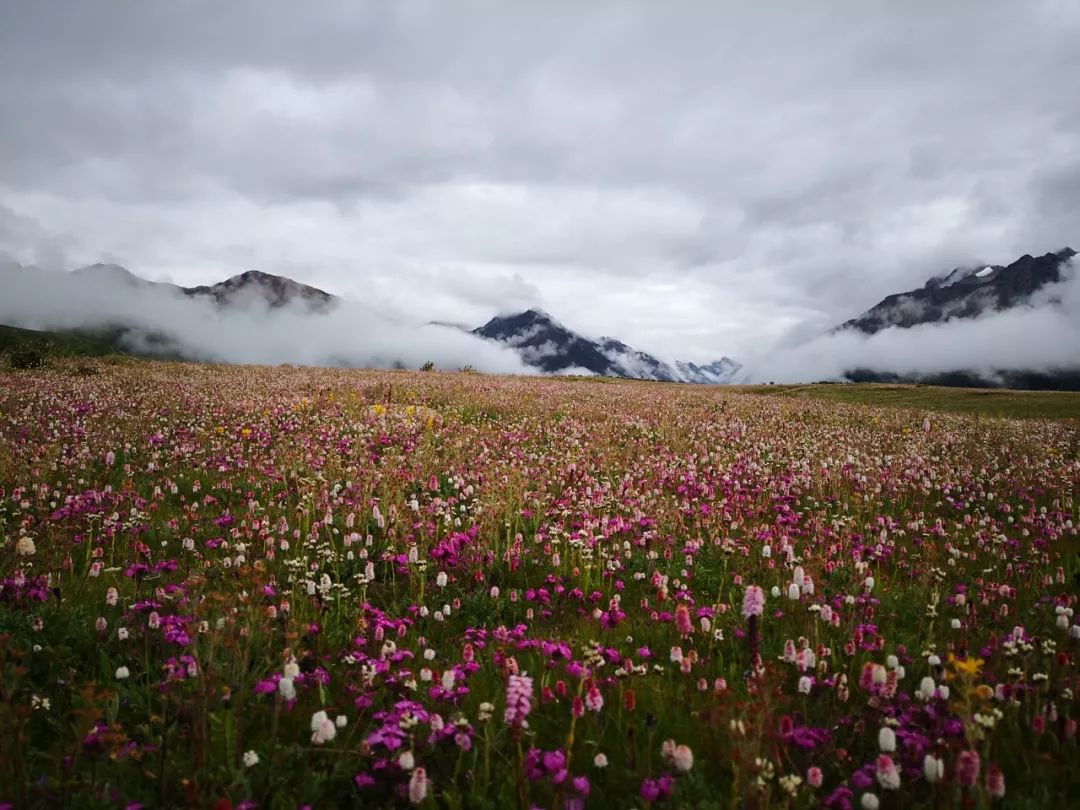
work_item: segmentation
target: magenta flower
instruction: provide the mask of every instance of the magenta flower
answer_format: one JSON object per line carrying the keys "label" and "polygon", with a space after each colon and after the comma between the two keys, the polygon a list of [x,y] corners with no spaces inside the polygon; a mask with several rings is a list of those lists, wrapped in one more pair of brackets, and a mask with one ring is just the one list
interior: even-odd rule
{"label": "magenta flower", "polygon": [[977,782],[980,770],[980,759],[978,753],[974,751],[969,750],[961,753],[958,759],[956,769],[956,777],[958,782],[965,787],[973,787]]}

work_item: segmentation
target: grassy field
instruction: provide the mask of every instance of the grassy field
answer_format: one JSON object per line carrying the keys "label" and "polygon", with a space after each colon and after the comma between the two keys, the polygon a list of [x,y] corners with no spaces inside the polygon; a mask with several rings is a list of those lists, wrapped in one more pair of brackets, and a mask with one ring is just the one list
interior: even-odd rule
{"label": "grassy field", "polygon": [[1080,644],[1076,582],[1080,429],[1068,420],[996,420],[836,402],[772,390],[767,397],[724,388],[436,373],[79,360],[0,376],[0,807],[426,808],[824,808],[1065,807],[1079,794]]}
{"label": "grassy field", "polygon": [[900,384],[801,384],[797,385],[762,385],[738,387],[740,391],[771,397],[799,399],[813,399],[832,402],[949,412],[1015,418],[1080,419],[1080,392],[1025,391],[961,388]]}
{"label": "grassy field", "polygon": [[33,330],[0,324],[0,356],[21,347],[31,347],[39,350],[52,357],[75,357],[82,356],[97,357],[116,352],[117,348],[116,343],[110,334],[87,334],[76,332],[53,332]]}

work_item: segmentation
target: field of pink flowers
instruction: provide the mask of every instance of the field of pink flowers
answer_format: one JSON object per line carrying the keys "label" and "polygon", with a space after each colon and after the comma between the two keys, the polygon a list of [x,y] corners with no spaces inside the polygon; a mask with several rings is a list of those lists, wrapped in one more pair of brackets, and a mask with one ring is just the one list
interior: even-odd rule
{"label": "field of pink flowers", "polygon": [[763,397],[710,388],[457,374],[104,363],[0,376],[0,807],[171,807],[734,808],[1067,807],[1080,796],[1077,544],[1080,429],[1065,422],[996,420]]}

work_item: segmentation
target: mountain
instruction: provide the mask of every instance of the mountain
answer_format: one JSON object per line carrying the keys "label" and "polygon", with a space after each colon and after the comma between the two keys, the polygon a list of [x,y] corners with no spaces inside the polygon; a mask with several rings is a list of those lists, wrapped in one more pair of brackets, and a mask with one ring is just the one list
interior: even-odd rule
{"label": "mountain", "polygon": [[247,271],[211,286],[179,288],[186,296],[211,298],[220,306],[245,306],[254,301],[262,301],[274,309],[290,305],[297,305],[310,312],[318,313],[327,312],[335,306],[340,299],[333,295],[315,287],[300,283],[288,278],[257,271]]}
{"label": "mountain", "polygon": [[668,364],[644,352],[639,351],[614,338],[601,336],[599,343],[600,350],[614,365],[614,376],[657,381],[680,381],[675,370]]}
{"label": "mountain", "polygon": [[690,383],[711,384],[729,384],[734,382],[736,376],[742,368],[741,364],[727,357],[723,357],[718,361],[701,366],[690,362],[676,361],[676,367],[683,380]]}
{"label": "mountain", "polygon": [[[1062,304],[1045,289],[1066,279],[1065,267],[1078,253],[1067,247],[1038,257],[1025,255],[1008,265],[975,264],[957,268],[929,279],[921,288],[888,296],[872,308],[834,329],[833,333],[855,330],[869,336],[890,328],[905,329],[926,324],[938,324],[960,319],[972,319],[1017,307],[1032,306],[1054,307]],[[990,372],[961,368],[936,373],[899,375],[888,370],[862,367],[848,370],[844,376],[852,382],[900,382],[962,387],[1002,387],[1037,390],[1080,390],[1080,363],[1079,359],[1069,367],[1052,369],[1012,368],[995,368]]]}
{"label": "mountain", "polygon": [[1062,280],[1062,266],[1077,254],[1070,247],[1054,253],[1048,253],[1040,257],[1025,255],[1008,266],[984,265],[955,269],[948,273],[928,280],[922,288],[888,296],[869,310],[841,325],[838,330],[855,329],[870,335],[890,327],[907,328],[921,324],[943,322],[955,318],[970,318],[1028,303],[1034,293],[1045,286]]}
{"label": "mountain", "polygon": [[99,263],[75,269],[71,275],[131,289],[153,289],[172,290],[192,298],[210,299],[221,307],[245,307],[258,301],[274,309],[292,305],[310,312],[326,312],[333,308],[340,299],[333,295],[315,287],[300,283],[288,278],[259,271],[247,271],[212,285],[184,287],[165,282],[155,282],[140,277],[120,265]]}
{"label": "mountain", "polygon": [[518,314],[492,318],[489,322],[473,331],[475,335],[505,344],[515,349],[527,364],[548,373],[564,372],[577,369],[602,376],[616,376],[616,367],[612,360],[603,353],[598,345],[571,331],[546,313],[533,309]]}
{"label": "mountain", "polygon": [[546,313],[533,308],[517,314],[495,317],[471,333],[515,349],[525,363],[547,373],[583,372],[603,376],[655,381],[712,384],[730,383],[741,366],[728,358],[704,366],[676,361],[674,366],[611,337],[603,337],[593,341],[571,330]]}

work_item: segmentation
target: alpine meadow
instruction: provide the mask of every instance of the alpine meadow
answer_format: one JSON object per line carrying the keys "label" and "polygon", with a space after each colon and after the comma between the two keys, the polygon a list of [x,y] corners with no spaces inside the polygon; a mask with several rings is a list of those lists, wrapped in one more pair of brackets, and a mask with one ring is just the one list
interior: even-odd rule
{"label": "alpine meadow", "polygon": [[1003,796],[1011,806],[1050,807],[1078,781],[1077,485],[1080,481],[1080,432],[1076,420],[1015,420],[759,395],[710,387],[432,372],[372,372],[84,360],[0,377],[0,529],[8,539],[0,575],[0,787],[11,806],[225,806],[642,807],[987,806]]}
{"label": "alpine meadow", "polygon": [[1080,803],[1080,0],[313,0],[0,0],[0,810],[1070,810]]}

